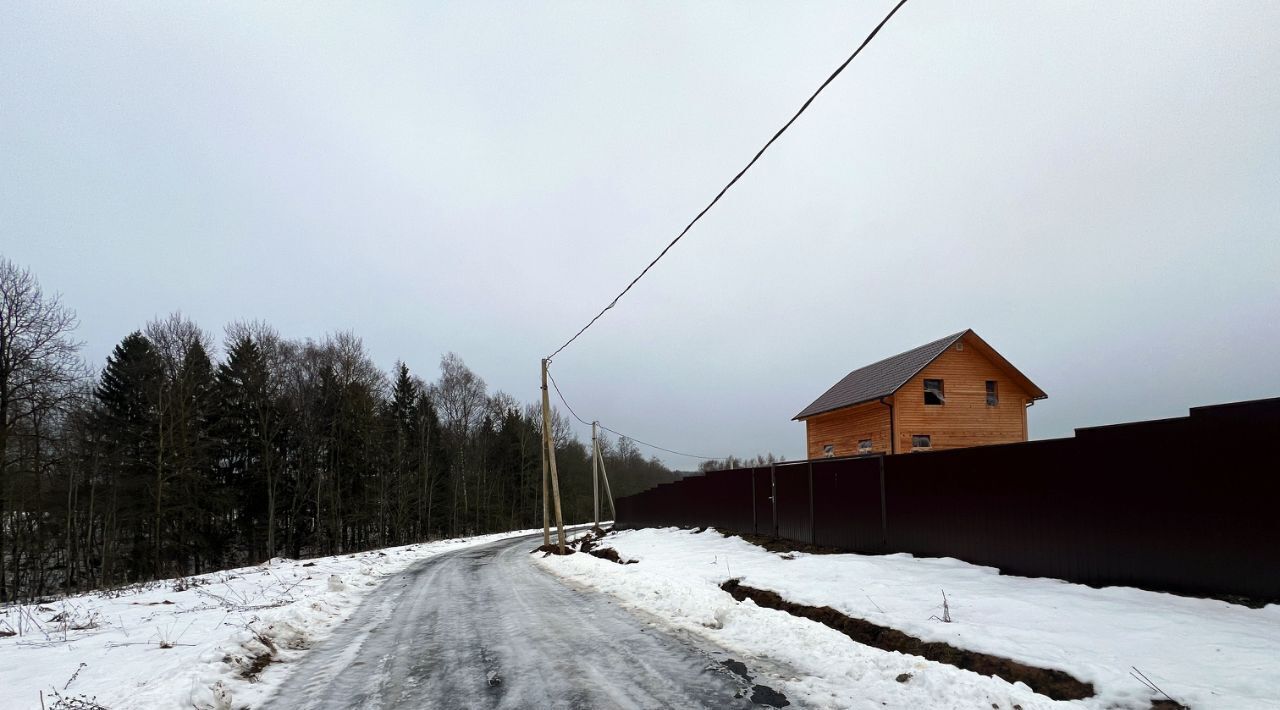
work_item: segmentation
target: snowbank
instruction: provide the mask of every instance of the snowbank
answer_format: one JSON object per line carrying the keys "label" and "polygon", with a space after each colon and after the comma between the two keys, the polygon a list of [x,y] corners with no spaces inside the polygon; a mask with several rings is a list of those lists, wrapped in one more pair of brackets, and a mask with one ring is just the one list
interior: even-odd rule
{"label": "snowbank", "polygon": [[175,708],[214,710],[259,707],[289,671],[289,663],[330,634],[384,578],[402,571],[412,563],[456,549],[534,532],[528,531],[442,541],[304,561],[275,559],[261,565],[68,598],[40,606],[0,608],[0,707],[15,710],[40,707],[42,690],[46,707],[53,704],[53,692],[72,698],[83,696],[113,710]]}
{"label": "snowbank", "polygon": [[[624,602],[709,639],[730,651],[775,662],[794,675],[780,678],[786,692],[816,707],[879,708],[1118,708],[1149,709],[1155,696],[1129,674],[1135,666],[1173,697],[1197,710],[1240,710],[1275,707],[1280,694],[1280,606],[1252,609],[1223,602],[1121,588],[1096,589],[1055,580],[1000,576],[996,570],[949,559],[919,559],[900,554],[890,556],[774,554],[733,536],[666,529],[618,532],[601,543],[640,563],[623,566],[587,555],[541,558],[538,564],[573,581],[612,594]],[[747,602],[737,603],[718,586],[730,578],[741,578],[743,584],[778,592],[791,602],[826,607],[931,641],[1007,657],[1031,665],[1062,670],[1094,685],[1098,695],[1085,701],[1055,702],[1026,688],[945,665],[861,645],[825,626]],[[953,623],[940,622],[944,589]]]}

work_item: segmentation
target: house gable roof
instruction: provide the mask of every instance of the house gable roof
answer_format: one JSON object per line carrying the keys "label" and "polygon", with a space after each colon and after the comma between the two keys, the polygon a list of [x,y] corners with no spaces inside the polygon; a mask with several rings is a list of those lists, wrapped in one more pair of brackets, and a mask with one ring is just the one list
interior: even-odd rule
{"label": "house gable roof", "polygon": [[894,356],[852,371],[799,413],[792,419],[801,420],[819,414],[876,400],[893,394],[955,343],[963,338],[973,343],[975,348],[995,364],[1024,386],[1033,399],[1044,399],[1047,395],[972,331],[967,329]]}

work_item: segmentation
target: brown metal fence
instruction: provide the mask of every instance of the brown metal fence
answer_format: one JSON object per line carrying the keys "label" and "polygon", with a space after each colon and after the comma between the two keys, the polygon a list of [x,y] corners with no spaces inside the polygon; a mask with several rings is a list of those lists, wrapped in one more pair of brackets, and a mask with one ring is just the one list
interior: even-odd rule
{"label": "brown metal fence", "polygon": [[1188,417],[1077,430],[1072,438],[904,455],[799,461],[768,467],[714,472],[665,485],[616,501],[620,526],[711,526],[726,532],[763,535],[866,553],[907,552],[920,556],[949,557],[997,567],[1009,574],[1053,577],[1094,585],[1125,585],[1187,593],[1280,599],[1280,398],[1193,409]]}

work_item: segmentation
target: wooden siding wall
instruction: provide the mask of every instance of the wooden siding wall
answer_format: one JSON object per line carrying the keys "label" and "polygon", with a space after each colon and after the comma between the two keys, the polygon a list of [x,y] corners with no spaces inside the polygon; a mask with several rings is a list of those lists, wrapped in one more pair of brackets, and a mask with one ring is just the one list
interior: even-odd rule
{"label": "wooden siding wall", "polygon": [[806,420],[808,447],[808,458],[824,458],[823,446],[834,444],[834,456],[847,456],[859,454],[858,444],[861,439],[872,439],[873,452],[886,453],[889,449],[890,427],[889,408],[877,401],[814,416]]}
{"label": "wooden siding wall", "polygon": [[[1003,371],[969,345],[959,352],[954,345],[897,391],[895,410],[898,453],[910,452],[913,434],[928,434],[931,438],[931,449],[936,450],[1027,441],[1026,412],[1027,392]],[[923,383],[925,379],[943,379],[945,405],[924,405]],[[986,380],[996,380],[999,402],[995,407],[986,405]]]}

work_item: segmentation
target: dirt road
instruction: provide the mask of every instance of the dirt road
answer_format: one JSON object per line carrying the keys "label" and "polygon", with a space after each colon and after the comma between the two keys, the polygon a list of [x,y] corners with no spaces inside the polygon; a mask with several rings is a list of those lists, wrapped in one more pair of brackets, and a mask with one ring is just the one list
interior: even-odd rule
{"label": "dirt road", "polygon": [[715,649],[696,646],[619,607],[598,594],[571,588],[532,565],[529,553],[541,539],[519,538],[445,554],[425,561],[386,581],[328,640],[301,659],[267,707],[296,709],[555,708],[758,708],[751,698],[780,705],[785,702],[731,670],[744,667]]}

